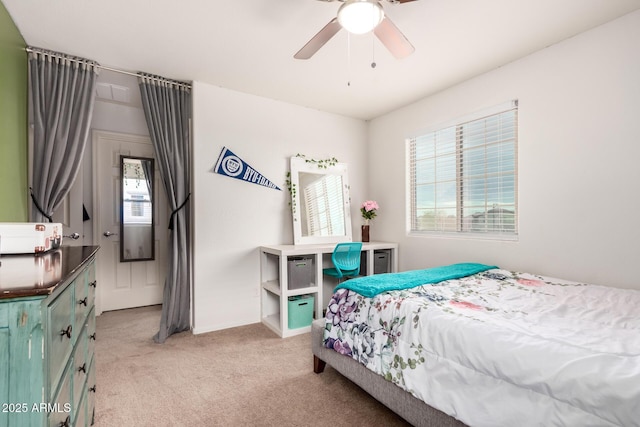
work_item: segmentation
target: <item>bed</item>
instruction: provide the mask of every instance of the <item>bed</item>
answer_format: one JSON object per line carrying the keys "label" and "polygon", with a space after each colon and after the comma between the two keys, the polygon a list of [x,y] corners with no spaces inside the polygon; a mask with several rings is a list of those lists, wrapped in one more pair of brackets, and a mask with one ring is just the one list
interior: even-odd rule
{"label": "bed", "polygon": [[415,426],[640,426],[640,292],[574,282],[476,264],[456,264],[434,269],[369,276],[344,282],[336,290],[327,308],[326,317],[313,323],[312,334],[315,372],[322,372],[326,362]]}

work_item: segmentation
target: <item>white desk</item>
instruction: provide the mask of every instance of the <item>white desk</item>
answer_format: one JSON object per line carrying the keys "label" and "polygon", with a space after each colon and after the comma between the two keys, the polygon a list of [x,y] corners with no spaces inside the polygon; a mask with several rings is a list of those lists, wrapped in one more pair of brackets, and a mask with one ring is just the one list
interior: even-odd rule
{"label": "white desk", "polygon": [[[293,329],[288,328],[288,301],[290,296],[305,295],[310,294],[315,296],[315,318],[322,318],[322,312],[326,305],[324,299],[325,291],[328,299],[333,288],[338,283],[330,282],[325,285],[322,269],[332,266],[331,256],[336,244],[320,244],[316,245],[273,245],[260,247],[261,281],[261,319],[264,324],[283,338],[309,332],[311,326]],[[294,289],[289,289],[288,270],[288,261],[300,257],[313,260],[314,280],[309,287]],[[389,256],[389,272],[397,272],[397,244],[384,242],[363,242],[362,252],[366,254],[366,271],[360,271],[361,276],[374,274],[374,256],[377,251],[386,251]]]}

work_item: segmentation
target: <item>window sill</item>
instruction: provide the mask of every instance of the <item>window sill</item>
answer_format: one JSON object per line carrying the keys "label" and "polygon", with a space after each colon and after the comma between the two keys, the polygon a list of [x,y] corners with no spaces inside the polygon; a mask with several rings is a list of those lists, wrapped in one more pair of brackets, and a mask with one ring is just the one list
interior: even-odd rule
{"label": "window sill", "polygon": [[506,234],[484,233],[460,232],[443,232],[421,231],[410,231],[407,237],[428,238],[455,239],[462,240],[477,240],[498,241],[517,242],[519,238],[518,234],[504,235]]}

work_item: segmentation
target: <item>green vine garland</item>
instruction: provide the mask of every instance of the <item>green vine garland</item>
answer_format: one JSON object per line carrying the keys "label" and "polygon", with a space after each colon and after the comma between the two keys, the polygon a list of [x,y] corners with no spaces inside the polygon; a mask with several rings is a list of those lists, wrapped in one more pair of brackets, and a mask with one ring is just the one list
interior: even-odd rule
{"label": "green vine garland", "polygon": [[[334,157],[319,160],[315,159],[308,158],[303,154],[298,153],[295,157],[303,158],[306,163],[315,164],[320,169],[326,169],[330,166],[334,166],[338,163],[338,159]],[[296,207],[292,202],[295,197],[297,192],[295,184],[291,181],[291,173],[289,170],[286,174],[286,186],[290,194],[289,207],[290,205],[295,219]]]}
{"label": "green vine garland", "polygon": [[123,164],[124,172],[123,170],[124,175],[123,178],[129,176],[132,170],[135,174],[135,187],[139,189],[141,181],[145,179],[141,164],[137,163],[133,164],[132,163],[124,162]]}

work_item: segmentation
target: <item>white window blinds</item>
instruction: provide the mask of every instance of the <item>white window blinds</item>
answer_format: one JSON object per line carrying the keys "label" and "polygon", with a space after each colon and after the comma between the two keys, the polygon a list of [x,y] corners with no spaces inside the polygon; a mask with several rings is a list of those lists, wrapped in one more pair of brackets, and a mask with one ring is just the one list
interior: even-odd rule
{"label": "white window blinds", "polygon": [[411,216],[411,232],[475,233],[512,236],[517,234],[517,100],[506,106],[502,106],[493,112],[466,118],[452,125],[435,130],[409,140]]}
{"label": "white window blinds", "polygon": [[340,235],[345,234],[342,186],[341,176],[337,175],[324,175],[304,188],[304,200],[307,211],[307,229],[310,236],[325,236]]}
{"label": "white window blinds", "polygon": [[124,197],[122,209],[123,209],[123,221],[127,224],[152,224],[152,206],[148,188],[144,180],[125,178],[124,179]]}

